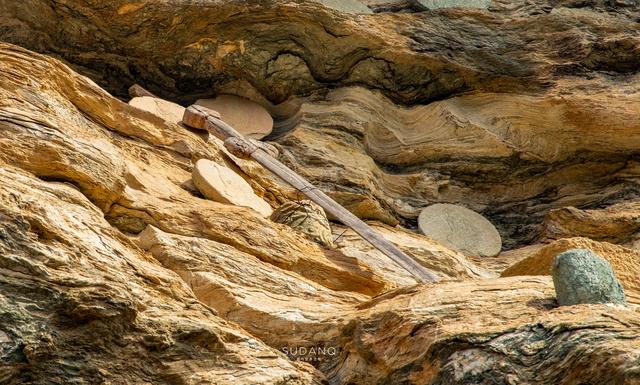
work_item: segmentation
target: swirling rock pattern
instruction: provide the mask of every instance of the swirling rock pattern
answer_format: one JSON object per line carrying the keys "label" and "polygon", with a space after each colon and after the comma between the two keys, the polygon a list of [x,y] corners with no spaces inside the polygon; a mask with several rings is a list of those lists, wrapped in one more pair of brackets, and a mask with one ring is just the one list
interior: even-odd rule
{"label": "swirling rock pattern", "polygon": [[[629,306],[585,305],[557,307],[550,278],[526,276],[491,278],[547,241],[575,235],[590,237],[589,248],[610,247],[599,241],[637,245],[639,103],[640,97],[638,22],[640,9],[636,1],[492,1],[487,9],[450,8],[422,11],[410,0],[361,0],[373,13],[345,13],[313,1],[256,0],[150,1],[0,1],[0,40],[23,46],[0,43],[0,371],[0,383],[88,382],[137,383],[394,384],[585,383],[636,384],[638,379],[640,321],[635,290],[629,290]],[[203,199],[190,181],[193,164],[203,157],[233,170],[250,183],[254,192],[275,207],[301,196],[254,162],[232,156],[217,139],[121,102],[99,86],[122,98],[135,82],[157,95],[183,105],[225,92],[260,103],[274,119],[272,139],[281,160],[306,177],[443,279],[435,284],[417,286],[409,275],[338,224],[332,225],[337,248],[324,248],[282,225],[264,219],[253,210]],[[509,252],[476,261],[414,232],[419,209],[433,203],[462,203],[495,223]],[[331,352],[308,363],[296,347]],[[624,286],[633,286],[628,273],[620,275]]]}

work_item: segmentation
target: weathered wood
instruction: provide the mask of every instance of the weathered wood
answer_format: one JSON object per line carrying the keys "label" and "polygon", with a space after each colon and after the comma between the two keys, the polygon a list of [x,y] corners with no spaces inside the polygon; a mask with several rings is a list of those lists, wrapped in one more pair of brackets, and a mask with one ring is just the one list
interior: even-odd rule
{"label": "weathered wood", "polygon": [[[421,282],[433,282],[438,280],[437,276],[400,250],[361,220],[324,193],[259,147],[254,145],[247,141],[248,144],[242,145],[250,149],[250,156],[263,166],[284,180],[304,194],[343,223],[351,228],[363,238],[411,274]],[[234,142],[244,139],[235,129],[220,119],[219,113],[200,106],[190,106],[185,111],[183,123],[196,128],[207,130],[220,139],[237,138]]]}
{"label": "weathered wood", "polygon": [[154,97],[158,97],[141,86],[137,84],[135,84],[130,87],[129,86],[128,92],[130,96],[130,97],[134,98],[135,97],[141,97],[145,96]]}

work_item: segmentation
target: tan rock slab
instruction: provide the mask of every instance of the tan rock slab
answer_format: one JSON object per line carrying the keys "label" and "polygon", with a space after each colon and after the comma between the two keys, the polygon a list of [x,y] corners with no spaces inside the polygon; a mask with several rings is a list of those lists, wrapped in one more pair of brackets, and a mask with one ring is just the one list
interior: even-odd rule
{"label": "tan rock slab", "polygon": [[250,100],[240,97],[232,95],[220,95],[213,99],[198,99],[195,104],[212,109],[220,113],[222,119],[246,137],[259,140],[270,134],[273,128],[273,119],[266,109],[260,105]]}
{"label": "tan rock slab", "polygon": [[167,121],[174,123],[181,123],[185,108],[175,103],[158,98],[147,96],[133,97],[129,102],[130,105],[149,112]]}
{"label": "tan rock slab", "polygon": [[197,161],[192,173],[192,179],[194,184],[203,195],[207,198],[218,202],[248,207],[253,209],[265,217],[271,216],[272,211],[271,206],[262,199],[256,195],[250,185],[241,177],[232,170],[207,159],[201,159]]}
{"label": "tan rock slab", "polygon": [[640,251],[633,250],[628,248],[606,242],[600,242],[585,238],[576,237],[558,240],[537,249],[523,250],[525,258],[506,269],[501,276],[505,277],[527,275],[551,275],[551,267],[555,256],[568,250],[579,248],[589,249],[610,262],[616,275],[624,287],[629,303],[640,303]]}
{"label": "tan rock slab", "polygon": [[138,237],[138,244],[153,255],[165,267],[173,271],[189,284],[194,294],[200,301],[216,310],[219,316],[236,323],[264,342],[279,349],[286,346],[296,346],[313,343],[316,339],[334,337],[343,321],[332,318],[337,314],[347,314],[358,304],[369,298],[361,294],[331,290],[296,273],[282,269],[232,247],[212,240],[166,233],[150,225]]}
{"label": "tan rock slab", "polygon": [[486,256],[490,257],[499,254],[501,247],[501,238],[495,227],[481,215],[465,207],[449,204],[434,204],[422,210],[418,219],[418,225],[422,233],[439,242],[464,254],[478,256]]}

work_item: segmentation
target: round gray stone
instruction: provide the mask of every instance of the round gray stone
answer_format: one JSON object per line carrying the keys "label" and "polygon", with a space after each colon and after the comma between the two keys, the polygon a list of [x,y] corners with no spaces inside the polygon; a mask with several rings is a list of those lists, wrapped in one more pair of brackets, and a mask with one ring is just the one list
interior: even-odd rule
{"label": "round gray stone", "polygon": [[626,304],[624,290],[609,262],[589,249],[571,249],[556,256],[552,268],[552,275],[558,303],[563,306],[579,304],[594,304],[607,303]]}
{"label": "round gray stone", "polygon": [[493,224],[479,214],[464,207],[450,204],[435,204],[422,210],[418,218],[418,226],[422,233],[448,247],[467,255],[490,257],[499,254],[501,250],[501,237]]}

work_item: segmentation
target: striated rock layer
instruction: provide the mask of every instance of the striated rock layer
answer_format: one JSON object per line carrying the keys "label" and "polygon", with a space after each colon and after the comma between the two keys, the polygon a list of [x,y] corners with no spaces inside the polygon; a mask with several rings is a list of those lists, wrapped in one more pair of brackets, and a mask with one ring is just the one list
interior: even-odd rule
{"label": "striated rock layer", "polygon": [[[160,96],[187,103],[219,93],[237,94],[262,104],[275,118],[274,135],[290,153],[290,162],[360,217],[413,227],[419,209],[435,202],[462,204],[490,218],[499,229],[507,249],[545,238],[544,218],[549,211],[573,205],[579,209],[603,208],[639,196],[637,158],[638,138],[640,46],[637,23],[640,5],[633,1],[491,1],[487,9],[445,8],[422,12],[418,1],[364,1],[375,14],[354,13],[313,1],[187,1],[147,2],[111,1],[105,4],[74,0],[53,8],[47,0],[0,3],[0,39],[61,57],[117,95],[124,96],[131,83],[138,82]],[[301,119],[297,132],[281,137]],[[365,91],[351,91],[353,86],[364,87]]]}
{"label": "striated rock layer", "polygon": [[[609,384],[634,385],[640,382],[640,331],[636,271],[637,224],[640,81],[638,56],[638,5],[629,1],[492,1],[487,9],[443,9],[419,12],[415,1],[364,0],[373,12],[341,13],[338,2],[281,1],[90,1],[0,1],[0,39],[60,58],[121,98],[132,83],[139,82],[155,94],[183,104],[224,92],[260,103],[274,118],[273,140],[282,161],[319,186],[443,280],[423,286],[348,229],[334,223],[335,248],[324,247],[298,231],[265,219],[255,210],[204,199],[190,180],[195,162],[204,158],[226,167],[247,181],[254,193],[274,207],[303,197],[253,161],[235,158],[213,137],[121,102],[61,61],[3,42],[0,49],[0,383],[265,384]],[[628,306],[584,305],[558,308],[550,278],[520,275],[544,273],[544,260],[570,243],[586,244],[610,260],[629,293]],[[496,225],[509,252],[493,257],[471,259],[413,231],[420,208],[439,202],[459,204],[483,214]],[[488,279],[539,248],[542,254],[517,266],[518,276]],[[548,246],[518,246],[559,239]],[[593,239],[562,241],[570,235]]]}
{"label": "striated rock layer", "polygon": [[184,281],[144,253],[103,218],[103,213],[71,184],[58,182],[45,182],[26,172],[2,163],[0,167],[0,321],[0,381],[5,384],[30,384],[84,382],[183,384],[209,383],[228,384],[320,384],[321,376],[310,368],[293,363],[281,354],[217,315],[215,311],[199,302]]}

